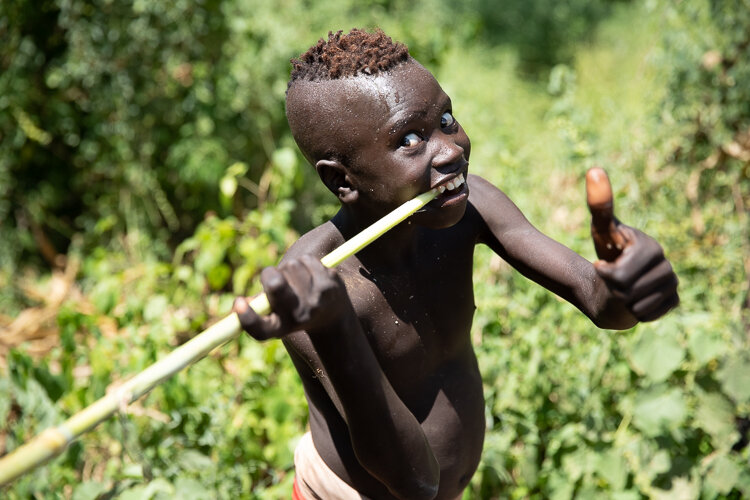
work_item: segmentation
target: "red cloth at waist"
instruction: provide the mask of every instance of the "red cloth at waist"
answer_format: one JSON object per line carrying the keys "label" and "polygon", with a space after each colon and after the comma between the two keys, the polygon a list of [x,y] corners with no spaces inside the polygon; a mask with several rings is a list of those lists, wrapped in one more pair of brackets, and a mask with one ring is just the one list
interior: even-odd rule
{"label": "red cloth at waist", "polygon": [[296,476],[293,482],[292,500],[305,500],[300,491],[298,485]]}

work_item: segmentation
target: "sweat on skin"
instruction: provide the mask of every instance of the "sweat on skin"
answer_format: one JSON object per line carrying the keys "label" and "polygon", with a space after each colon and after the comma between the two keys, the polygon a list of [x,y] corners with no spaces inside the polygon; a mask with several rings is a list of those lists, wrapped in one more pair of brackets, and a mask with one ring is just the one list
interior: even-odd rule
{"label": "sweat on skin", "polygon": [[[602,328],[623,329],[661,316],[678,304],[677,279],[659,244],[644,233],[618,223],[612,227],[626,235],[627,245],[616,262],[594,264],[536,230],[502,191],[483,178],[469,174],[470,140],[452,113],[451,101],[428,70],[411,58],[386,71],[337,79],[293,82],[287,94],[287,116],[294,138],[329,190],[340,200],[341,208],[334,218],[305,234],[291,247],[278,266],[265,269],[260,276],[273,313],[260,318],[241,297],[234,304],[244,330],[258,340],[281,338],[300,376],[309,405],[310,429],[317,452],[333,472],[365,497],[376,499],[455,499],[461,495],[478,466],[483,445],[485,422],[481,379],[469,334],[475,308],[472,285],[473,252],[477,244],[485,244],[521,273],[571,303]],[[318,260],[350,237],[404,202],[423,192],[441,187],[446,189],[424,208],[335,269],[325,269]]]}

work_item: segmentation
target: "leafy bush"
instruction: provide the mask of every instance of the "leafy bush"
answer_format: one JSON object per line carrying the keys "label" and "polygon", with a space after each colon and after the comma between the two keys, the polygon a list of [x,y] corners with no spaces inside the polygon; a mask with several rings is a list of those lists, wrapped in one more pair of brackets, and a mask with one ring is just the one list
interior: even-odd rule
{"label": "leafy bush", "polygon": [[[746,53],[750,21],[742,1],[686,0],[678,4],[589,2],[510,2],[501,9],[486,2],[329,1],[310,8],[303,2],[208,1],[165,4],[141,2],[3,2],[0,9],[0,181],[0,322],[4,327],[23,311],[41,322],[36,337],[17,347],[1,345],[0,368],[0,450],[9,450],[94,401],[122,377],[136,373],[228,311],[234,294],[258,292],[257,271],[274,263],[301,231],[327,218],[335,208],[296,151],[286,130],[283,103],[288,61],[330,29],[378,25],[410,46],[412,53],[438,75],[473,143],[472,168],[502,187],[544,232],[593,259],[582,189],[584,169],[598,163],[610,169],[619,217],[659,239],[681,278],[681,307],[667,318],[623,333],[600,332],[576,311],[518,275],[485,248],[477,251],[475,271],[477,314],[473,331],[485,386],[488,431],[482,463],[464,498],[740,498],[750,496],[748,425],[750,419],[748,313],[748,164],[745,141],[750,119]],[[290,493],[293,448],[307,423],[301,386],[279,342],[259,344],[244,338],[186,370],[71,446],[61,457],[23,477],[2,492],[10,498],[46,497],[85,498],[282,498]],[[60,273],[48,274],[40,256],[74,274],[66,300],[52,301]]]}
{"label": "leafy bush", "polygon": [[472,0],[455,5],[461,16],[472,18],[473,35],[490,44],[508,44],[517,49],[520,61],[520,70],[536,72],[546,70],[558,63],[570,63],[574,58],[575,47],[582,41],[590,41],[598,23],[609,15],[615,2],[604,0],[590,1],[568,0],[553,2],[542,0],[514,1],[499,3],[485,0]]}

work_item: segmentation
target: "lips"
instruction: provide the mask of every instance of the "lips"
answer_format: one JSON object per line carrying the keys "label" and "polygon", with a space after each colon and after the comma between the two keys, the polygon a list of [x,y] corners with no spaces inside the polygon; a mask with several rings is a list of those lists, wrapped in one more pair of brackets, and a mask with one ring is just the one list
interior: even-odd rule
{"label": "lips", "polygon": [[465,179],[463,173],[460,173],[458,176],[438,186],[437,187],[439,194],[442,194],[446,192],[449,194],[454,194],[465,183]]}
{"label": "lips", "polygon": [[468,188],[463,172],[449,180],[442,183],[434,189],[437,189],[439,194],[429,205],[444,207],[462,202],[468,195]]}

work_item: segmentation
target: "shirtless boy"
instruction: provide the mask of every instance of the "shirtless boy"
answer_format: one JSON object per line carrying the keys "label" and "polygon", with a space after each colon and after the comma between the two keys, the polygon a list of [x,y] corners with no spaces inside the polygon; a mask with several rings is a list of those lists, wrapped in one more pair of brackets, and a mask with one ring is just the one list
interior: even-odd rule
{"label": "shirtless boy", "polygon": [[[451,102],[431,73],[409,56],[405,45],[394,43],[380,31],[372,33],[355,30],[346,35],[330,35],[296,60],[287,93],[287,118],[297,144],[342,207],[333,219],[302,236],[289,250],[278,267],[263,270],[261,280],[274,312],[259,318],[240,297],[234,307],[245,330],[257,339],[281,338],[301,378],[308,402],[311,437],[297,449],[295,495],[306,499],[395,498],[411,500],[459,498],[479,464],[485,429],[482,383],[470,337],[473,312],[472,270],[475,245],[484,243],[524,275],[572,303],[601,328],[622,329],[660,317],[678,304],[677,279],[659,244],[641,231],[619,224],[628,246],[615,262],[593,264],[535,229],[506,195],[483,178],[469,174],[470,140],[452,113]],[[447,189],[423,209],[334,270],[325,269],[318,260],[358,232],[412,197],[441,185]]]}

